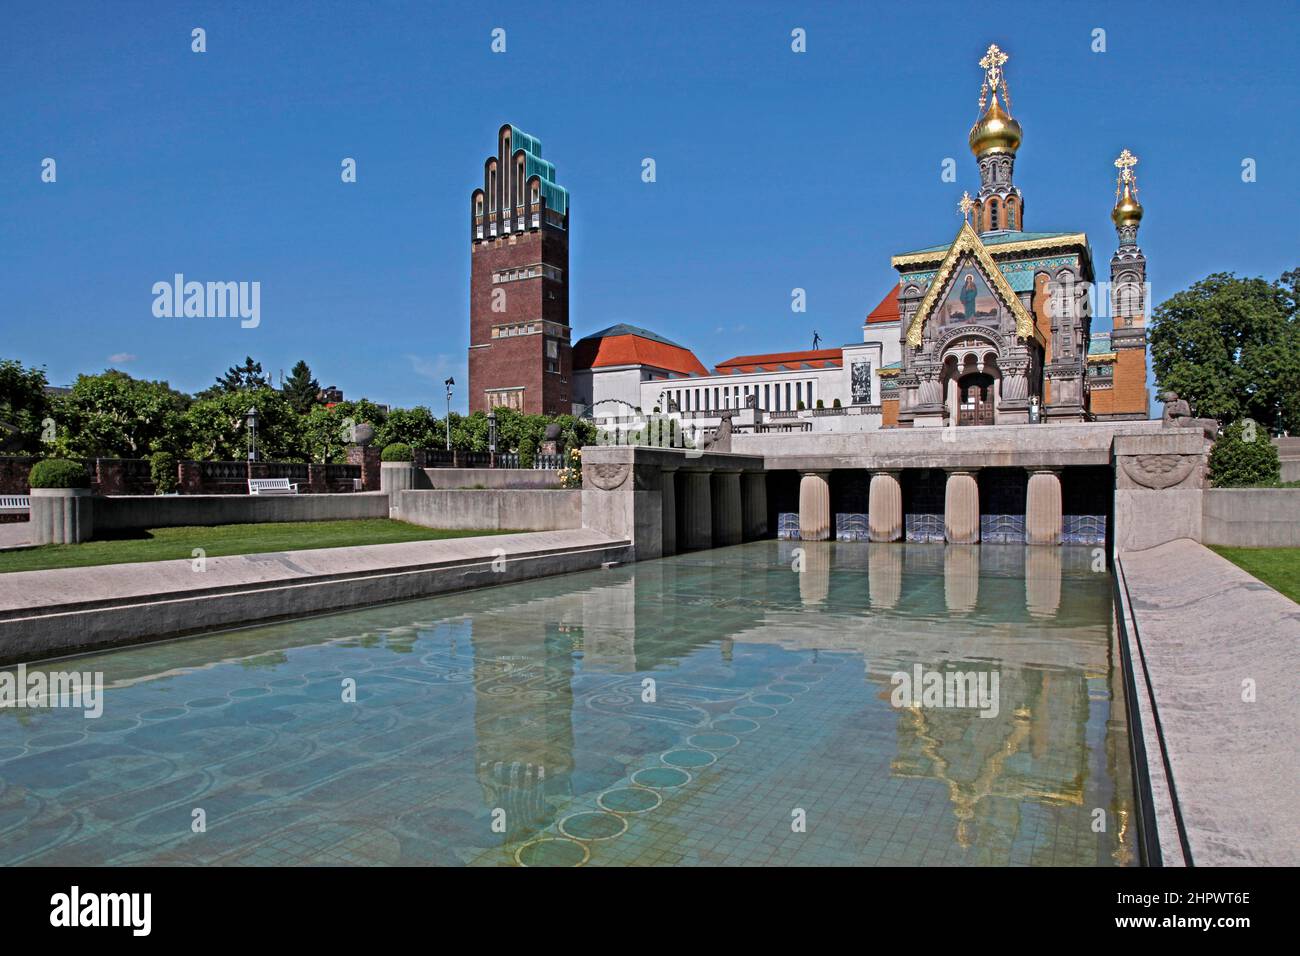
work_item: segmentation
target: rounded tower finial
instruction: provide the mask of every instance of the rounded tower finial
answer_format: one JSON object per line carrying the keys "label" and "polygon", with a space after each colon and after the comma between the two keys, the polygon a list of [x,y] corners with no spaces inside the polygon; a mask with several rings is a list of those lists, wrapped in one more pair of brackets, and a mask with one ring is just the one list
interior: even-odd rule
{"label": "rounded tower finial", "polygon": [[[974,156],[979,157],[987,154],[1006,153],[1015,154],[1022,140],[1022,130],[1019,123],[1009,114],[1011,104],[1003,67],[1010,57],[995,44],[991,44],[978,64],[985,69],[985,78],[982,85],[979,104],[983,114],[972,127],[969,136],[969,144]],[[1006,104],[1006,111],[999,102],[999,89]]]}
{"label": "rounded tower finial", "polygon": [[1138,163],[1138,158],[1125,148],[1113,163],[1120,171],[1117,177],[1116,202],[1112,212],[1112,219],[1117,227],[1134,226],[1140,224],[1143,214],[1143,208],[1137,198],[1136,176],[1133,169]]}

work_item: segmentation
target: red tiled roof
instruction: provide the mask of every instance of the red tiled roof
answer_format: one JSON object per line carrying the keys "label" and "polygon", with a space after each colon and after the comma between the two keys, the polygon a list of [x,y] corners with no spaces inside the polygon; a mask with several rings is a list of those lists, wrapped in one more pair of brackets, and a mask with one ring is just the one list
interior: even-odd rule
{"label": "red tiled roof", "polygon": [[574,370],[627,365],[645,365],[685,375],[708,375],[707,369],[690,350],[664,340],[658,341],[631,332],[608,335],[597,334],[581,339],[573,348],[573,366]]}
{"label": "red tiled roof", "polygon": [[899,287],[896,283],[880,302],[868,315],[866,319],[866,324],[899,321],[900,313],[898,299]]}
{"label": "red tiled roof", "polygon": [[740,356],[718,363],[715,367],[718,374],[742,372],[748,373],[757,371],[770,372],[801,369],[805,365],[815,369],[842,367],[842,349],[835,348]]}

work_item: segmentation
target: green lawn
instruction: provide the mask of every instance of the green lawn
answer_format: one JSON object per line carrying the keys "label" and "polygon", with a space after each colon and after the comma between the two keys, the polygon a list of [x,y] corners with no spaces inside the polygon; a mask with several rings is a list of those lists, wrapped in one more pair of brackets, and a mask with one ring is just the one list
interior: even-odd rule
{"label": "green lawn", "polygon": [[191,560],[195,548],[202,548],[207,557],[465,537],[509,532],[437,530],[388,519],[330,520],[326,521],[237,524],[212,527],[169,527],[130,532],[71,545],[49,545],[15,551],[0,552],[0,573],[180,559]]}
{"label": "green lawn", "polygon": [[1211,546],[1212,550],[1296,602],[1300,603],[1300,548],[1250,548]]}

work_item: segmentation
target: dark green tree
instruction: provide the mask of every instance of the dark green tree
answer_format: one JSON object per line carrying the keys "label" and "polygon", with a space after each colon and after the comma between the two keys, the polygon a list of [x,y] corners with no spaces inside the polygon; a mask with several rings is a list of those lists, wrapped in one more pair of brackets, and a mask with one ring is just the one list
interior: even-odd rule
{"label": "dark green tree", "polygon": [[0,453],[16,454],[41,450],[42,422],[49,416],[49,402],[44,390],[47,384],[44,368],[25,368],[18,360],[4,359],[0,361]]}
{"label": "dark green tree", "polygon": [[270,387],[270,379],[263,374],[261,363],[253,360],[251,356],[247,356],[244,364],[230,367],[224,375],[217,378],[215,385],[205,393],[205,398],[214,391],[227,393],[260,389]]}
{"label": "dark green tree", "polygon": [[1297,313],[1300,270],[1291,270],[1272,283],[1260,278],[1239,279],[1230,273],[1214,273],[1155,307],[1149,336],[1153,368],[1159,390],[1173,390],[1190,403],[1196,414],[1225,422],[1251,418],[1267,431],[1300,431],[1300,317]]}
{"label": "dark green tree", "polygon": [[320,389],[318,381],[312,377],[311,370],[305,360],[299,360],[292,369],[281,390],[289,403],[300,415],[306,415],[317,402]]}
{"label": "dark green tree", "polygon": [[1280,477],[1280,462],[1279,453],[1262,428],[1242,422],[1234,422],[1226,427],[1216,441],[1209,457],[1210,477],[1213,487],[1236,487],[1260,485],[1276,485]]}
{"label": "dark green tree", "polygon": [[164,381],[137,380],[125,372],[110,369],[99,375],[79,375],[69,394],[53,397],[50,411],[55,422],[54,449],[61,455],[73,458],[143,458],[156,451],[179,451],[188,440],[184,415],[192,400],[188,396],[172,388]]}

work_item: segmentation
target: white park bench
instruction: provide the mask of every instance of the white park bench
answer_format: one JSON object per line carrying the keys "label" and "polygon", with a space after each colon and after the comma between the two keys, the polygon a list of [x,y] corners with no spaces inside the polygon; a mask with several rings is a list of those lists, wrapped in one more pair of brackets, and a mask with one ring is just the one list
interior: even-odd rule
{"label": "white park bench", "polygon": [[25,514],[30,512],[30,497],[26,495],[11,495],[9,496],[0,496],[0,514]]}
{"label": "white park bench", "polygon": [[248,480],[248,494],[253,495],[297,495],[299,485],[290,483],[287,478],[254,478]]}

